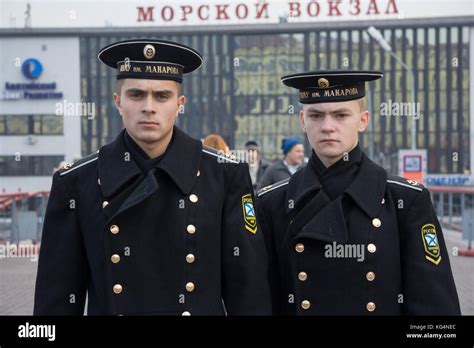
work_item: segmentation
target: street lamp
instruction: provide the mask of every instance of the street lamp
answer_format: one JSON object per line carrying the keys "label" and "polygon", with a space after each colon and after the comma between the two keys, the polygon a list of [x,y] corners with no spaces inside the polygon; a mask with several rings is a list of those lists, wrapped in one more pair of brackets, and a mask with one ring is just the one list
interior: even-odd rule
{"label": "street lamp", "polygon": [[385,51],[389,52],[394,59],[405,69],[411,74],[411,82],[412,86],[411,90],[413,105],[412,109],[414,113],[412,116],[411,143],[411,149],[416,149],[416,109],[417,111],[416,104],[415,77],[413,70],[406,65],[398,56],[393,53],[392,48],[388,42],[384,39],[380,31],[371,25],[367,30],[367,32]]}

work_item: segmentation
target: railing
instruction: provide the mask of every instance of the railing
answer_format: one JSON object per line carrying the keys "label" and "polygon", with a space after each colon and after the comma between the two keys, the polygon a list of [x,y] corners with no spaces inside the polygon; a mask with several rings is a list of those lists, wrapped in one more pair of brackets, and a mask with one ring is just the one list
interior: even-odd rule
{"label": "railing", "polygon": [[468,246],[466,250],[460,250],[459,255],[474,257],[474,251],[473,247],[474,237],[474,187],[462,187],[440,186],[431,186],[427,188],[430,190],[433,204],[441,224],[447,228],[463,232],[462,238],[468,241]]}
{"label": "railing", "polygon": [[[0,194],[0,240],[4,240],[17,241],[21,238],[19,229],[18,212],[25,211],[36,211],[37,215],[37,232],[38,240],[41,233],[44,215],[49,194],[49,190],[30,193],[26,192],[8,193]],[[428,186],[430,192],[434,208],[441,224],[446,227],[453,230],[462,231],[463,225],[463,217],[472,219],[472,225],[474,228],[474,215],[470,216],[466,214],[469,210],[474,212],[474,187],[434,186]]]}
{"label": "railing", "polygon": [[[37,192],[28,192],[6,193],[0,194],[0,240],[12,242],[16,243],[24,239],[31,239],[34,241],[39,241],[43,225],[44,215],[49,194],[49,191],[39,191]],[[21,230],[20,217],[23,212],[36,212],[35,226],[28,231],[28,238],[23,238],[26,234]]]}
{"label": "railing", "polygon": [[428,188],[431,193],[432,200],[437,216],[442,224],[452,229],[462,231],[462,219],[468,209],[474,209],[474,187],[464,187],[442,186],[429,186]]}

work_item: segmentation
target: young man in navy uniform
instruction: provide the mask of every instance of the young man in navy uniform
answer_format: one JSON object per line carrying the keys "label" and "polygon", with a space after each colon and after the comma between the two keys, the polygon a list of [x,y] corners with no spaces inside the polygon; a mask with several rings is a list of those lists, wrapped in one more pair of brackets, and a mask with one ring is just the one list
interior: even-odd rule
{"label": "young man in navy uniform", "polygon": [[38,315],[83,315],[86,293],[88,294],[88,315],[265,315],[271,313],[269,289],[266,277],[267,261],[264,240],[256,219],[251,184],[247,165],[219,155],[214,150],[203,147],[200,141],[190,137],[174,125],[179,109],[186,102],[181,93],[182,75],[201,67],[202,58],[195,50],[175,42],[137,39],[114,43],[102,49],[99,54],[100,61],[117,70],[117,88],[114,98],[125,128],[112,143],[104,146],[97,152],[55,173],[45,218],[36,286],[34,313]]}
{"label": "young man in navy uniform", "polygon": [[275,314],[299,315],[460,315],[458,299],[443,235],[432,205],[429,192],[420,183],[389,175],[365,155],[358,144],[358,133],[363,132],[369,124],[369,114],[364,105],[365,82],[381,78],[383,73],[370,71],[323,71],[284,76],[281,81],[286,85],[298,89],[301,102],[300,123],[313,149],[311,158],[307,166],[296,173],[289,179],[262,189],[258,194],[259,219],[267,244],[270,265],[269,274]]}

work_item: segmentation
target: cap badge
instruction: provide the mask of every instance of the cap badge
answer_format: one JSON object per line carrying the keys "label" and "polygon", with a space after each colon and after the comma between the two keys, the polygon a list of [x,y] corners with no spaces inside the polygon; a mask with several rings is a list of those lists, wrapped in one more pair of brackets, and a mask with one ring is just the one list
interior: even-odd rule
{"label": "cap badge", "polygon": [[329,81],[325,78],[319,78],[318,81],[318,86],[322,88],[328,88],[329,86]]}
{"label": "cap badge", "polygon": [[156,51],[154,46],[150,44],[147,44],[144,48],[143,53],[146,59],[152,59],[155,55]]}

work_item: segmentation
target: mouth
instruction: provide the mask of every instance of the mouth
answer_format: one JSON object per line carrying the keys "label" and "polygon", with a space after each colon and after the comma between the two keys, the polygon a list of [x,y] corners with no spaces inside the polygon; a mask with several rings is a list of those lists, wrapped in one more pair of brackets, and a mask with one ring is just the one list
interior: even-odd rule
{"label": "mouth", "polygon": [[321,140],[320,143],[334,143],[339,141],[332,139],[324,139],[326,140]]}
{"label": "mouth", "polygon": [[159,126],[159,123],[158,122],[148,121],[143,121],[138,123],[141,125],[142,125],[150,127],[155,126]]}

